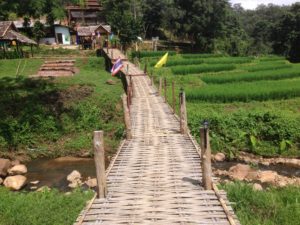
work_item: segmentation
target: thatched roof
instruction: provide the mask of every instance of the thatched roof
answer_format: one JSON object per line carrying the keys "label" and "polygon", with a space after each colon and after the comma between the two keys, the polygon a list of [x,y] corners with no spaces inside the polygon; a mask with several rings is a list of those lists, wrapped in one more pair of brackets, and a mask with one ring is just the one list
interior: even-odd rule
{"label": "thatched roof", "polygon": [[83,9],[81,8],[86,9],[101,10],[101,6],[98,1],[99,0],[85,0],[85,4],[84,7],[83,7],[79,5],[69,5],[65,8],[70,9]]}
{"label": "thatched roof", "polygon": [[24,35],[20,33],[18,33],[18,31],[15,26],[13,22],[9,21],[0,21],[0,40],[13,41],[15,41],[14,40],[24,44],[32,44],[36,45],[37,43]]}
{"label": "thatched roof", "polygon": [[111,32],[111,27],[108,25],[98,25],[94,26],[90,26],[78,27],[77,30],[78,36],[92,36],[92,35],[97,29],[101,29],[105,32],[110,34]]}

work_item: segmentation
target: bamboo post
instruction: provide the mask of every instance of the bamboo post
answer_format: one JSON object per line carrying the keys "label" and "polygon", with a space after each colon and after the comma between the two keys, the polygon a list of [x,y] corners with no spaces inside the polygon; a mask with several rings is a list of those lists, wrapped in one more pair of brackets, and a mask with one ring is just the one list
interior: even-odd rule
{"label": "bamboo post", "polygon": [[161,97],[162,91],[162,79],[160,76],[159,81],[159,94]]}
{"label": "bamboo post", "polygon": [[105,173],[105,157],[104,142],[103,131],[94,131],[93,146],[94,144],[94,157],[96,168],[97,182],[97,186],[98,198],[105,198],[107,194],[106,174]]}
{"label": "bamboo post", "polygon": [[133,82],[132,76],[130,76],[130,83],[131,91],[130,89],[131,93],[130,92],[131,96],[130,95],[131,99],[130,103],[132,104],[132,99],[135,95],[134,83]]}
{"label": "bamboo post", "polygon": [[172,103],[174,115],[176,112],[176,105],[175,90],[175,83],[176,82],[172,81]]}
{"label": "bamboo post", "polygon": [[187,121],[186,104],[185,93],[182,88],[179,96],[180,102],[180,130],[181,134],[182,134],[186,135],[187,133]]}
{"label": "bamboo post", "polygon": [[126,138],[128,139],[132,139],[131,124],[130,116],[129,111],[129,109],[127,103],[127,98],[126,94],[123,94],[122,98],[123,104],[124,113],[124,117],[126,129]]}
{"label": "bamboo post", "polygon": [[148,70],[147,72],[147,61],[144,67],[144,74],[147,74]]}
{"label": "bamboo post", "polygon": [[211,152],[209,136],[209,132],[208,123],[206,122],[204,122],[204,127],[200,128],[200,137],[201,149],[202,169],[202,182],[204,186],[205,190],[212,190],[212,178],[211,159]]}
{"label": "bamboo post", "polygon": [[111,49],[111,59],[114,60],[113,55],[113,49]]}
{"label": "bamboo post", "polygon": [[165,77],[164,79],[164,97],[166,103],[167,101],[167,81]]}
{"label": "bamboo post", "polygon": [[128,76],[129,74],[129,64],[127,64],[126,73]]}
{"label": "bamboo post", "polygon": [[127,90],[127,100],[128,108],[130,109],[131,102],[131,98],[132,90],[131,85],[128,85]]}

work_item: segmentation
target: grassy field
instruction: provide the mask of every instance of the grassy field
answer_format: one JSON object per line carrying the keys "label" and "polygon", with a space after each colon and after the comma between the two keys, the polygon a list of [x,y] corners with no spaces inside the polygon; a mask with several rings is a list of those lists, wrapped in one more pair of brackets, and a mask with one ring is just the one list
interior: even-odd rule
{"label": "grassy field", "polygon": [[181,87],[185,89],[187,100],[188,120],[191,131],[198,138],[200,125],[205,118],[210,121],[212,145],[214,152],[222,151],[230,157],[234,157],[241,150],[265,156],[276,156],[281,155],[289,157],[300,156],[300,106],[300,65],[290,63],[283,58],[276,56],[254,57],[227,57],[223,55],[201,54],[177,54],[169,57],[167,64],[164,68],[158,69],[152,68],[160,57],[143,57],[142,66],[147,63],[149,67],[149,73],[156,75],[156,83],[159,76],[166,78],[169,85],[168,92],[168,98],[171,103],[171,91],[170,84],[173,80],[176,84],[176,93],[177,97]]}
{"label": "grassy field", "polygon": [[[13,154],[19,154],[34,157],[54,157],[68,155],[80,156],[90,154],[91,148],[92,132],[95,130],[104,130],[106,143],[106,148],[108,155],[112,155],[123,135],[123,126],[122,107],[120,103],[120,96],[123,92],[121,82],[118,78],[113,78],[104,69],[104,60],[101,58],[91,57],[76,60],[76,64],[81,72],[73,77],[50,79],[28,79],[27,76],[35,74],[42,63],[42,59],[28,59],[22,60],[20,74],[16,77],[16,69],[20,60],[0,60],[0,103],[3,107],[0,108],[0,156],[12,157]],[[114,80],[116,84],[112,85],[105,84],[108,79]]]}
{"label": "grassy field", "polygon": [[8,191],[6,188],[0,187],[0,224],[5,225],[72,225],[75,221],[80,212],[85,206],[87,201],[91,199],[93,194],[91,191],[74,190],[69,196],[54,190],[41,192],[21,193]]}
{"label": "grassy field", "polygon": [[300,220],[300,190],[298,187],[274,188],[270,188],[264,191],[254,191],[251,186],[241,183],[231,183],[233,184],[228,184],[222,187],[227,191],[229,200],[235,203],[233,206],[234,210],[240,221],[244,225],[298,225]]}

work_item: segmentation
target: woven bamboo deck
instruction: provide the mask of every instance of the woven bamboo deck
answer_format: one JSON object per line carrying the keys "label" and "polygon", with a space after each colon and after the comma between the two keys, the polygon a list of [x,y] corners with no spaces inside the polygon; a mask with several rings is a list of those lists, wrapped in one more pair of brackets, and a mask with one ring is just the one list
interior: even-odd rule
{"label": "woven bamboo deck", "polygon": [[[150,79],[145,76],[132,76],[135,88],[135,94],[130,111],[132,125],[133,139],[124,142],[108,171],[107,175],[108,195],[106,199],[96,199],[88,210],[83,210],[77,221],[83,220],[83,225],[162,225],[194,225],[203,224],[226,225],[230,224],[222,206],[214,191],[204,191],[201,182],[201,163],[197,148],[190,137],[179,134],[179,123],[169,107],[157,93],[156,89],[150,85]],[[130,74],[141,72],[137,67],[131,67]],[[227,203],[226,193],[220,192]],[[114,55],[121,54],[117,51]]]}

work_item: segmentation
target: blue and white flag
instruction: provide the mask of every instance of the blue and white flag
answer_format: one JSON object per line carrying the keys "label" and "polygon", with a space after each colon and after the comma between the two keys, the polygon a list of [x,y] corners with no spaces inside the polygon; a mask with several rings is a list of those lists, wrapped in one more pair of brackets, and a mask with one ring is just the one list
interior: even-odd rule
{"label": "blue and white flag", "polygon": [[118,59],[113,66],[111,70],[112,77],[113,76],[114,76],[123,68],[123,64],[121,58],[118,58]]}

